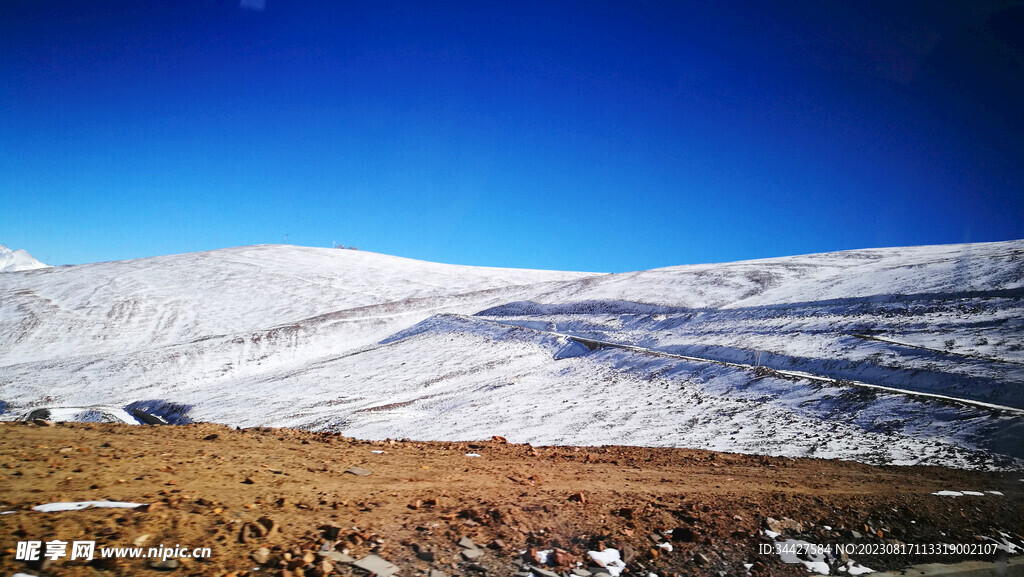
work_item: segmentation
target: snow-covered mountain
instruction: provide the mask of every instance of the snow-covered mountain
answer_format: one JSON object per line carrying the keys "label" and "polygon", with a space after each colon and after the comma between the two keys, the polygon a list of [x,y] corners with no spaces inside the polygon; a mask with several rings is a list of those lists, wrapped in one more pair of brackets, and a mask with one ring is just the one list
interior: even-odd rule
{"label": "snow-covered mountain", "polygon": [[518,270],[444,265],[358,251],[287,246],[262,246],[49,269],[29,275],[0,275],[0,406],[6,418],[22,418],[35,409],[52,408],[54,414],[93,418],[112,414],[92,407],[138,409],[179,421],[193,419],[247,426],[292,426],[339,431],[352,436],[472,439],[498,434],[518,442],[678,446],[795,456],[805,455],[891,463],[928,463],[961,466],[1007,465],[1024,452],[1024,240],[998,243],[865,250],[613,274]]}
{"label": "snow-covered mountain", "polygon": [[13,272],[46,268],[49,266],[33,258],[29,253],[22,249],[12,250],[0,243],[0,273],[5,272]]}

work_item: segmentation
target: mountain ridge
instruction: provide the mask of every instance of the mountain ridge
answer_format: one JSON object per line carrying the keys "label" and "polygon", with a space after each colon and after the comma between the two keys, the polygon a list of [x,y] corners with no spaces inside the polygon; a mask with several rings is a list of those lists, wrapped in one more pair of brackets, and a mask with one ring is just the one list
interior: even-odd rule
{"label": "mountain ridge", "polygon": [[[354,436],[456,440],[502,434],[519,442],[574,444],[598,442],[699,448],[793,456],[813,455],[878,463],[929,463],[971,467],[1004,465],[1024,456],[1022,418],[993,409],[856,386],[857,382],[898,390],[1024,408],[1024,353],[1019,345],[1024,328],[1024,241],[861,250],[709,265],[689,265],[623,273],[589,273],[445,265],[361,251],[266,245],[55,268],[42,275],[0,276],[0,398],[9,409],[0,418],[20,418],[37,409],[112,406],[178,407],[175,418],[248,426],[283,426],[338,431]],[[627,349],[581,346],[580,342],[622,343]]]}

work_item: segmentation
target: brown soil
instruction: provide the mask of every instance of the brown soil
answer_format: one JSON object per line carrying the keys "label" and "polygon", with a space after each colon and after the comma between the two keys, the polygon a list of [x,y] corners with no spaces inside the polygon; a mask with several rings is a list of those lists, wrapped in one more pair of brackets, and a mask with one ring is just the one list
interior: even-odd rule
{"label": "brown soil", "polygon": [[[521,550],[563,549],[551,571],[564,573],[579,560],[588,568],[587,550],[615,546],[630,557],[626,575],[748,575],[743,563],[754,563],[753,575],[808,575],[804,566],[783,564],[776,555],[758,553],[767,517],[787,519],[783,533],[815,543],[980,543],[979,537],[1005,532],[1017,543],[1024,541],[1024,485],[1021,474],[967,472],[930,467],[875,467],[847,462],[737,455],[685,449],[537,447],[492,441],[465,443],[360,441],[333,435],[282,429],[237,430],[210,424],[159,427],[100,424],[35,425],[3,422],[0,431],[0,509],[17,512],[0,516],[0,572],[45,575],[157,575],[146,560],[55,561],[45,566],[14,560],[17,541],[94,539],[100,546],[210,546],[211,560],[183,559],[172,575],[289,575],[282,568],[291,557],[292,575],[323,575],[323,564],[304,565],[303,550],[317,550],[325,542],[358,558],[373,552],[399,566],[403,577],[443,570],[447,575],[510,575],[523,572]],[[102,509],[50,513],[29,510],[42,502],[108,500],[150,503],[148,510]],[[852,555],[876,571],[925,562],[993,559],[989,556]],[[485,553],[474,561],[463,560],[458,540],[469,536]],[[944,489],[1003,492],[1003,496],[945,497],[930,494]],[[260,570],[250,556],[264,545],[271,552]],[[333,572],[350,576],[361,572],[345,563],[334,563]],[[278,528],[265,536],[255,524],[260,518]],[[345,473],[353,465],[373,471],[368,477]],[[672,553],[654,546],[658,538],[672,542]]]}

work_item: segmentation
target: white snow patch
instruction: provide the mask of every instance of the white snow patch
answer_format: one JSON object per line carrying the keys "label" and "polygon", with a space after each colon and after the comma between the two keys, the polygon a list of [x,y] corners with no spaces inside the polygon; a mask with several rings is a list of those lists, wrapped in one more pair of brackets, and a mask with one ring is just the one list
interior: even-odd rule
{"label": "white snow patch", "polygon": [[850,575],[858,575],[875,572],[875,571],[852,560],[848,560],[846,564],[838,569],[842,571],[846,572]]}
{"label": "white snow patch", "polygon": [[58,422],[72,421],[77,422],[115,422],[125,424],[138,425],[139,421],[121,407],[108,405],[92,405],[94,406],[56,407],[45,407],[49,414],[47,420]]}
{"label": "white snow patch", "polygon": [[617,577],[622,571],[626,567],[625,563],[621,560],[620,552],[616,549],[612,548],[607,548],[602,551],[588,551],[588,556],[600,565],[608,570],[612,577]]}
{"label": "white snow patch", "polygon": [[122,502],[108,501],[83,501],[81,502],[60,502],[37,505],[32,510],[43,512],[52,512],[81,510],[89,508],[135,508],[144,505],[143,503]]}
{"label": "white snow patch", "polygon": [[1010,554],[1016,554],[1020,548],[1018,545],[1008,540],[1007,535],[1001,533],[1002,537],[998,539],[990,537],[982,538],[995,544],[996,548]]}
{"label": "white snow patch", "polygon": [[983,492],[968,490],[962,490],[958,491],[950,490],[944,490],[932,493],[932,495],[957,497],[964,496],[984,496],[988,494],[999,496],[1003,496],[1003,493],[996,491],[989,491]]}
{"label": "white snow patch", "polygon": [[[794,564],[799,563],[804,565],[809,570],[824,575],[830,575],[830,568],[823,554],[813,550],[813,546],[809,543],[805,541],[794,539],[788,539],[776,542],[782,547],[779,550],[779,557],[785,563]],[[801,559],[792,549],[800,547],[808,547],[805,550],[807,559]]]}

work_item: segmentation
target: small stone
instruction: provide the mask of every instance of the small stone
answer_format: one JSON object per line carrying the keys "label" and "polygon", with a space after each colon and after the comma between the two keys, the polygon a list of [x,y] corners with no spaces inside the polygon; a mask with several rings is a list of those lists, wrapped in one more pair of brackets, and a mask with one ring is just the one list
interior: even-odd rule
{"label": "small stone", "polygon": [[357,476],[367,476],[371,474],[371,471],[357,466],[352,466],[344,472]]}
{"label": "small stone", "polygon": [[433,551],[425,549],[419,549],[416,554],[417,558],[424,561],[429,562],[434,562],[436,557],[435,553]]}
{"label": "small stone", "polygon": [[269,549],[265,547],[259,547],[251,556],[252,560],[258,564],[262,565],[268,562],[270,558],[271,553]]}
{"label": "small stone", "polygon": [[438,570],[434,569],[430,569],[429,577],[448,577],[448,576],[445,572]]}
{"label": "small stone", "polygon": [[476,549],[464,549],[461,553],[464,559],[468,561],[473,561],[478,559],[483,556],[483,551]]}
{"label": "small stone", "polygon": [[621,550],[621,558],[623,562],[627,564],[631,563],[635,560],[636,556],[636,551],[631,545],[625,544]]}
{"label": "small stone", "polygon": [[672,540],[679,542],[694,542],[698,539],[699,535],[695,530],[689,527],[676,527],[672,533]]}
{"label": "small stone", "polygon": [[703,554],[698,552],[693,558],[693,562],[701,566],[705,566],[711,563],[710,559]]}
{"label": "small stone", "polygon": [[781,520],[777,520],[771,517],[767,517],[765,520],[765,527],[773,532],[781,534],[787,530],[791,530],[797,533],[803,533],[803,528],[801,524],[791,519],[785,517]]}
{"label": "small stone", "polygon": [[164,571],[168,571],[176,569],[180,564],[177,559],[167,559],[167,560],[156,562],[152,562],[149,564],[150,568],[157,570]]}
{"label": "small stone", "polygon": [[578,568],[574,568],[570,570],[572,574],[578,577],[591,577],[592,573],[586,569]]}
{"label": "small stone", "polygon": [[341,552],[334,550],[333,550],[320,553],[319,556],[337,563],[352,563],[356,559]]}
{"label": "small stone", "polygon": [[423,505],[423,504],[422,500],[415,500],[407,505],[408,509],[416,510],[420,509]]}
{"label": "small stone", "polygon": [[247,477],[241,482],[244,484],[254,484],[255,482],[255,480],[251,477]]}
{"label": "small stone", "polygon": [[468,537],[462,537],[457,544],[461,547],[468,549],[478,549],[477,545]]}
{"label": "small stone", "polygon": [[525,567],[533,573],[542,577],[562,577],[557,573],[532,565],[528,565]]}
{"label": "small stone", "polygon": [[[322,535],[328,540],[332,541],[337,540],[341,531],[341,528],[335,525],[323,525],[319,528]],[[331,549],[328,546],[327,549]]]}
{"label": "small stone", "polygon": [[530,560],[537,565],[542,564],[542,562],[538,548],[529,548],[526,554],[526,558]]}
{"label": "small stone", "polygon": [[580,502],[578,503],[585,504],[587,501],[585,495],[582,491],[573,494],[569,496],[569,501]]}
{"label": "small stone", "polygon": [[553,560],[555,565],[562,567],[567,567],[573,565],[576,561],[575,557],[565,550],[559,548],[555,548],[552,555],[548,560]]}
{"label": "small stone", "polygon": [[376,555],[369,555],[350,564],[363,570],[381,577],[388,577],[399,571],[399,567],[391,563]]}

